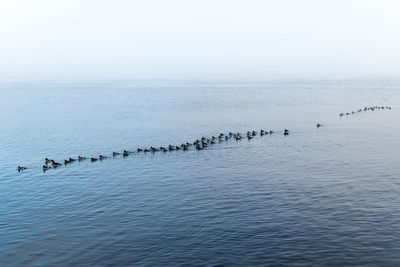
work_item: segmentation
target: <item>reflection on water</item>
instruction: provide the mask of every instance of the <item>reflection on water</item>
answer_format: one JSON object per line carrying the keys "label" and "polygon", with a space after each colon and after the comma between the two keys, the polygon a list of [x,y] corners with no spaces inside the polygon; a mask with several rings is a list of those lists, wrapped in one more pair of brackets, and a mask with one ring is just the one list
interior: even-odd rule
{"label": "reflection on water", "polygon": [[[179,82],[163,81],[66,84],[28,84],[2,83],[0,87],[0,119],[2,126],[0,133],[0,202],[0,263],[20,265],[166,265],[186,264],[263,265],[394,265],[400,261],[400,184],[399,113],[400,107],[399,84],[342,81],[245,83],[233,82]],[[40,170],[46,156],[59,161],[80,155],[88,157],[147,146],[168,146],[223,132],[268,129],[281,131],[286,128],[292,132],[287,138],[280,133],[237,142],[231,140],[201,151],[195,150],[121,156],[96,162],[81,161],[44,173]],[[341,117],[340,113],[372,105],[391,105],[393,110],[379,110]],[[28,166],[28,170],[18,173],[17,165]]]}

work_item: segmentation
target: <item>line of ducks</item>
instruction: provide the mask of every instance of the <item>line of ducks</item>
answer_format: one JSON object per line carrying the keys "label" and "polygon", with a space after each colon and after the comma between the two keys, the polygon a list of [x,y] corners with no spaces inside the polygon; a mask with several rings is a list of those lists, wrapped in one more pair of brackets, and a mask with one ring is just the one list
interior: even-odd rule
{"label": "line of ducks", "polygon": [[374,111],[376,109],[381,109],[379,110],[388,109],[390,110],[392,108],[389,106],[373,106],[371,107],[366,107],[356,110],[358,111],[353,111],[344,113],[340,113],[339,115],[340,117],[345,116],[353,115],[357,113],[359,113],[365,111]]}
{"label": "line of ducks", "polygon": [[[190,147],[194,147],[197,150],[202,150],[212,145],[233,139],[233,140],[238,141],[245,138],[248,140],[254,139],[253,138],[258,135],[262,136],[266,135],[270,135],[274,133],[274,131],[269,130],[261,130],[259,131],[249,131],[244,135],[238,132],[236,133],[230,132],[227,134],[221,133],[217,136],[212,136],[211,138],[203,137],[197,139],[193,142],[189,142],[183,143],[179,145],[172,145],[156,147],[151,146],[150,148],[137,148],[135,153],[149,153],[162,152],[164,153],[177,150],[187,151]],[[42,167],[44,172],[51,169],[55,169],[62,166],[64,164],[65,166],[72,163],[76,161],[81,162],[79,161],[89,160],[92,162],[100,161],[108,158],[110,156],[100,155],[97,158],[93,157],[89,158],[78,156],[78,158],[69,158],[64,160],[63,164],[59,162],[54,161],[53,159],[45,158],[45,163]],[[112,157],[121,156],[126,157],[135,152],[133,151],[124,150],[123,152],[112,152]],[[17,171],[23,171],[27,169],[26,167],[18,166]],[[283,135],[285,136],[289,135],[289,129],[284,129]]]}

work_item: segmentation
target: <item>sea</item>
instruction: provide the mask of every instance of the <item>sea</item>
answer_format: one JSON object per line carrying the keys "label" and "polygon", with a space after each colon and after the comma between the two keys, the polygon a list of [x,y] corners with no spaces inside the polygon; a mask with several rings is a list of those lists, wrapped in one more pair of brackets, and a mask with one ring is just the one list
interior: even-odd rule
{"label": "sea", "polygon": [[[0,266],[400,266],[400,81],[391,79],[317,80],[232,81],[228,80],[158,80],[0,81]],[[177,145],[205,137],[210,139],[229,132],[242,134],[242,140],[226,139],[199,150],[193,148],[163,152],[137,152],[137,148],[143,148]],[[79,156],[88,158],[46,171],[42,170],[46,157],[61,163]],[[121,152],[125,150],[134,152],[127,156],[112,156],[112,152]],[[100,155],[109,157],[93,163],[89,159]],[[258,131],[250,141],[246,136],[247,131]],[[260,136],[261,129],[274,133]],[[26,170],[18,172],[17,166],[25,166]],[[289,130],[289,135],[283,135],[285,129]]]}

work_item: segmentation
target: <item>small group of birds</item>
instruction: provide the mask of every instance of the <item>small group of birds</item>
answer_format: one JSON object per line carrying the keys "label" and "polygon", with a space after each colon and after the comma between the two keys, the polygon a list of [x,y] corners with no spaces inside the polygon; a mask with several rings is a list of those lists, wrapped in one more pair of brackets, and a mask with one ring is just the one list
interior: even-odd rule
{"label": "small group of birds", "polygon": [[[44,172],[52,168],[54,168],[54,169],[59,167],[62,166],[62,163],[60,163],[48,158],[45,158],[45,165],[42,166],[42,168]],[[78,160],[79,161],[87,159],[84,157],[78,156],[78,159],[74,159],[70,157],[69,159],[65,160],[64,161],[64,165],[66,165]],[[51,164],[51,166],[48,165]]]}
{"label": "small group of birds", "polygon": [[339,117],[353,115],[357,113],[359,113],[365,111],[373,111],[377,109],[380,110],[388,109],[389,110],[392,108],[389,106],[373,106],[371,107],[366,107],[359,109],[358,110],[344,113],[340,113],[339,116]]}
{"label": "small group of birds", "polygon": [[[121,156],[126,157],[133,153],[144,153],[167,152],[180,150],[185,151],[189,150],[190,147],[193,147],[197,150],[202,150],[212,145],[233,139],[233,140],[238,141],[243,138],[242,134],[238,132],[236,133],[230,132],[226,134],[221,133],[217,136],[213,136],[209,138],[203,136],[199,139],[197,139],[193,142],[189,142],[183,143],[179,145],[172,145],[156,147],[151,146],[150,148],[137,148],[135,152],[133,151],[124,150],[123,152],[112,152],[112,157]],[[45,173],[48,170],[57,168],[63,165],[61,163],[57,162],[52,159],[45,158],[45,163],[42,167],[42,169]],[[262,136],[275,133],[274,131],[270,130],[263,130],[258,131],[247,131],[246,138],[249,140],[253,139],[254,137],[258,135]],[[65,159],[63,163],[65,166],[77,161],[79,162],[88,159],[85,157],[79,156],[76,158],[71,158]],[[89,161],[93,162],[99,161],[109,158],[108,156],[100,155],[97,157],[91,157]],[[28,169],[26,167],[18,166],[18,172]],[[284,129],[283,135],[285,136],[289,135],[289,129]]]}

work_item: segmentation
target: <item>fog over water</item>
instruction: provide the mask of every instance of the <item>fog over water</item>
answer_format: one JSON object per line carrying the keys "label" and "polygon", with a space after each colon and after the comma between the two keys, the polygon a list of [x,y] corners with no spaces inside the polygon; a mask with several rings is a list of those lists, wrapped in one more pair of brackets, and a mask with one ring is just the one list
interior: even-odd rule
{"label": "fog over water", "polygon": [[288,78],[340,78],[397,76],[400,68],[400,36],[398,32],[400,3],[396,1],[341,0],[329,1],[306,0],[302,1],[287,0],[279,1],[209,1],[120,1],[75,1],[20,1],[2,0],[0,6],[0,78],[13,80],[91,78],[194,78],[255,79]]}

